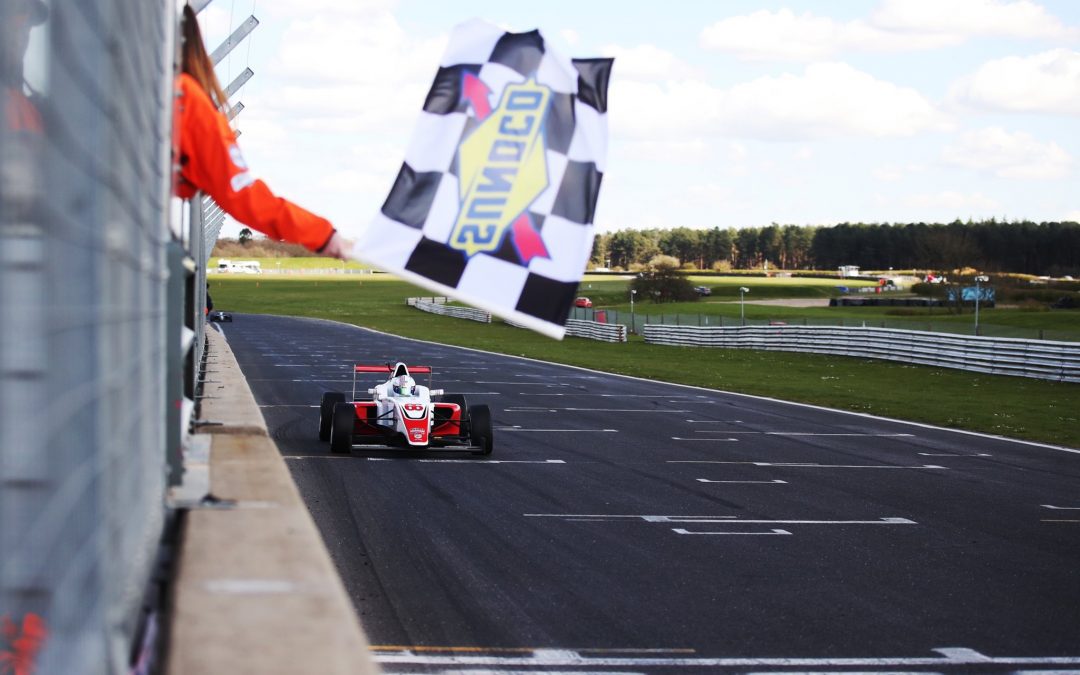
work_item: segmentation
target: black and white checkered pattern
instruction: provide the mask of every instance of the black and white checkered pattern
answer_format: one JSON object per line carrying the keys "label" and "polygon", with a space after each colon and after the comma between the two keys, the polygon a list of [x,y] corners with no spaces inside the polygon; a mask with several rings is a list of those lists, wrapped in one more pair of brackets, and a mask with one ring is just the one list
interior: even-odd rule
{"label": "black and white checkered pattern", "polygon": [[[607,128],[607,88],[612,59],[570,60],[550,50],[539,32],[507,33],[480,20],[456,27],[428,95],[406,157],[385,204],[357,246],[356,255],[413,282],[560,339],[579,283],[591,253],[594,211],[606,160]],[[458,178],[458,147],[480,123],[476,108],[464,90],[467,77],[476,77],[491,91],[487,98],[492,108],[498,105],[505,85],[534,80],[552,91],[542,130],[548,180],[546,189],[526,208],[533,230],[537,231],[548,254],[530,258],[520,253],[512,230],[507,230],[497,250],[469,255],[447,244],[461,208]]]}

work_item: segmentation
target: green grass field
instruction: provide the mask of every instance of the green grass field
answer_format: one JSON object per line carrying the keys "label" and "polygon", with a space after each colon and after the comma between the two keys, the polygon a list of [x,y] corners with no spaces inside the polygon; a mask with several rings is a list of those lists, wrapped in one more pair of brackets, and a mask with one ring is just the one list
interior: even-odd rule
{"label": "green grass field", "polygon": [[[216,310],[325,318],[405,336],[642,377],[815,404],[829,407],[1080,448],[1080,385],[1013,377],[994,376],[890,362],[806,354],[658,346],[646,344],[634,335],[628,344],[610,344],[575,338],[557,341],[495,321],[490,325],[428,314],[406,306],[405,298],[432,294],[386,275],[344,278],[295,279],[272,276],[238,278],[219,276],[212,280]],[[581,290],[603,308],[605,301],[622,302],[628,281],[585,278]],[[780,288],[779,281],[798,282],[801,288],[815,288],[805,280],[744,279],[733,282],[755,288]],[[738,303],[729,304],[689,303],[697,311],[710,306],[738,317]],[[844,312],[871,308],[822,308]],[[767,307],[767,311],[796,309]],[[1077,319],[1075,311],[1066,321]]]}

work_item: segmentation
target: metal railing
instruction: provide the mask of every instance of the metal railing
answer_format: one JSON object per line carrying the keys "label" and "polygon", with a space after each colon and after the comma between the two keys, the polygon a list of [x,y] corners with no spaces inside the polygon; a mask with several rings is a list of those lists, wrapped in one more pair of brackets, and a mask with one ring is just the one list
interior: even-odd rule
{"label": "metal railing", "polygon": [[415,307],[420,310],[430,313],[475,321],[483,323],[491,323],[491,314],[478,309],[467,307],[457,306],[439,303],[413,298],[408,298],[408,304]]}
{"label": "metal railing", "polygon": [[[765,326],[777,324],[808,326],[867,327],[963,335],[975,335],[974,320],[966,317],[964,321],[944,320],[944,314],[905,317],[892,319],[860,319],[850,318],[804,317],[793,318],[786,316],[769,319],[756,319],[704,314],[666,312],[652,304],[637,303],[641,309],[634,312],[611,309],[573,308],[570,319],[598,320],[603,313],[605,321],[626,324],[632,334],[641,334],[646,324],[709,327]],[[1080,336],[1076,331],[1060,329],[1024,327],[988,323],[984,320],[979,325],[979,335],[984,336],[1053,341],[1076,342]]]}
{"label": "metal railing", "polygon": [[565,325],[566,335],[608,342],[619,343],[627,343],[627,329],[625,325],[573,319],[569,319]]}
{"label": "metal railing", "polygon": [[46,23],[33,29],[24,69],[37,92],[23,100],[17,86],[4,96],[18,98],[25,117],[13,120],[8,106],[0,133],[0,316],[0,459],[0,614],[18,622],[33,614],[43,622],[47,634],[34,658],[37,673],[111,673],[126,672],[165,517],[167,411],[176,406],[167,385],[169,353],[179,352],[179,336],[169,331],[169,314],[180,311],[168,294],[172,87],[176,21],[176,3],[118,0],[106,3],[54,0]]}
{"label": "metal railing", "polygon": [[997,374],[1002,374],[1069,382],[1080,382],[1080,343],[1070,343],[982,337],[873,328],[854,328],[781,326],[709,327],[646,325],[643,332],[645,341],[654,344],[802,352],[871,358]]}

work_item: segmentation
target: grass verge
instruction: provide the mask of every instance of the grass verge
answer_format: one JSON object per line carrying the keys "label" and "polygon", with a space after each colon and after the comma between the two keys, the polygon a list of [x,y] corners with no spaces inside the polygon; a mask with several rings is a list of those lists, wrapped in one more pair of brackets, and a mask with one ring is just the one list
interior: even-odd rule
{"label": "grass verge", "polygon": [[405,305],[406,297],[431,294],[404,282],[381,275],[360,280],[327,278],[308,280],[234,278],[214,280],[215,308],[227,311],[324,318],[415,338],[603,370],[609,372],[751,394],[1072,447],[1080,447],[1080,385],[844,357],[761,351],[670,347],[647,344],[635,337],[627,344],[608,344],[573,337],[558,341],[500,323],[484,324],[423,313]]}

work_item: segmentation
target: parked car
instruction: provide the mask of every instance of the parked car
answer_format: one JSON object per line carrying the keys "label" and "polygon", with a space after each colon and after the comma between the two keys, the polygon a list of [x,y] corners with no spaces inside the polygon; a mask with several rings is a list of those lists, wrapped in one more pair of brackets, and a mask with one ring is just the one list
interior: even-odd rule
{"label": "parked car", "polygon": [[575,307],[587,308],[591,308],[593,306],[592,302],[589,298],[585,297],[579,297],[575,299],[574,304]]}
{"label": "parked car", "polygon": [[696,286],[693,290],[700,296],[711,296],[711,288],[704,286]]}

